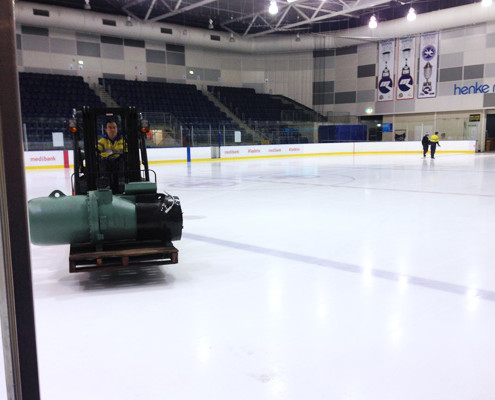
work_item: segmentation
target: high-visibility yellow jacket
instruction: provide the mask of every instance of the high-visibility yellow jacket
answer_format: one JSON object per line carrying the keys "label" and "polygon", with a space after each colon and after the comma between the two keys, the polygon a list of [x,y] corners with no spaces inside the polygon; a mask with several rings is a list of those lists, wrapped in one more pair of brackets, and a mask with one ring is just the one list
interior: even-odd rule
{"label": "high-visibility yellow jacket", "polygon": [[119,155],[123,153],[124,149],[124,142],[123,138],[120,133],[114,140],[111,140],[105,133],[102,138],[98,142],[97,146],[101,156],[104,158],[106,158],[112,155]]}
{"label": "high-visibility yellow jacket", "polygon": [[438,143],[439,141],[439,137],[437,135],[433,134],[430,139],[430,142],[434,143]]}

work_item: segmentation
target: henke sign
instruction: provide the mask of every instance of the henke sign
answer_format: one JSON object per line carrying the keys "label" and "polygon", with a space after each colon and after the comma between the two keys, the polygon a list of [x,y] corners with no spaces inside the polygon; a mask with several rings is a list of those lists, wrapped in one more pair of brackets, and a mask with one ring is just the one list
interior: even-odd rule
{"label": "henke sign", "polygon": [[477,82],[476,81],[474,85],[467,86],[457,86],[457,84],[454,84],[454,95],[461,95],[478,94],[495,93],[495,85],[491,86],[487,84],[481,84]]}

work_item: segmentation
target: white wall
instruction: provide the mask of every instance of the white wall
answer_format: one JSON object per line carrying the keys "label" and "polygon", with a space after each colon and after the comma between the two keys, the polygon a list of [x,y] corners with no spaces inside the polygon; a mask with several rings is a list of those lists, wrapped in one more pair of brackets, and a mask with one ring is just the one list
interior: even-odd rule
{"label": "white wall", "polygon": [[[77,41],[100,44],[100,35],[84,34],[58,28],[49,28],[49,37],[31,35],[23,33],[20,25],[16,28],[21,41],[18,51],[19,71],[57,73],[64,73],[82,76],[89,83],[94,83],[105,74],[122,74],[129,80],[146,80],[150,77],[195,84],[199,87],[210,85],[232,86],[239,87],[245,86],[254,87],[260,92],[284,95],[312,108],[313,59],[311,51],[273,55],[267,54],[253,55],[228,51],[221,51],[209,48],[185,47],[185,65],[176,65],[150,62],[146,62],[146,50],[166,51],[166,43],[153,40],[145,41],[145,48],[119,45],[123,58],[118,60],[107,55],[103,49],[113,45],[102,44],[100,57],[77,54]],[[53,39],[66,40],[65,54],[55,53],[47,46],[36,47],[36,42],[48,42]],[[203,73],[207,69],[218,72],[219,78],[213,80]],[[190,69],[200,71],[197,75],[188,74]],[[22,42],[34,44],[24,48]],[[79,60],[83,61],[82,70],[78,65]]]}

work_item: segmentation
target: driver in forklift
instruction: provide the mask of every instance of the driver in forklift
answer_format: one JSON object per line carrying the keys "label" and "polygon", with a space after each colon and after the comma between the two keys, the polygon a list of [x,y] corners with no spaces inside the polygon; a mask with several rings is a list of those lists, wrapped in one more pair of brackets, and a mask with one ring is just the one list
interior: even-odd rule
{"label": "driver in forklift", "polygon": [[106,120],[105,132],[99,140],[97,146],[100,157],[99,163],[100,177],[99,187],[110,186],[114,194],[123,192],[124,182],[124,164],[121,156],[124,152],[124,141],[123,137],[119,131],[115,120]]}
{"label": "driver in forklift", "polygon": [[124,147],[124,141],[122,135],[118,131],[117,124],[115,120],[109,120],[106,122],[105,133],[102,137],[98,142],[98,150],[102,158],[106,158],[111,157],[113,158],[118,157],[123,153]]}

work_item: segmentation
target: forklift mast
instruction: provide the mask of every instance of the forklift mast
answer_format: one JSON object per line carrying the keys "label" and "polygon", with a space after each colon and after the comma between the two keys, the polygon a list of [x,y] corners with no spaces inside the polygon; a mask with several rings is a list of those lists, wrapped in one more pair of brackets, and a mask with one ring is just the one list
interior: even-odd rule
{"label": "forklift mast", "polygon": [[149,172],[145,141],[146,133],[149,129],[146,121],[142,120],[135,107],[115,108],[94,108],[85,106],[75,112],[74,118],[71,122],[70,130],[73,135],[74,164],[73,191],[75,195],[85,194],[89,191],[98,189],[98,181],[100,177],[99,163],[102,161],[97,148],[98,137],[106,120],[115,120],[120,122],[119,131],[124,141],[124,150],[120,160],[123,164],[122,170],[124,175],[125,183],[149,181]]}

